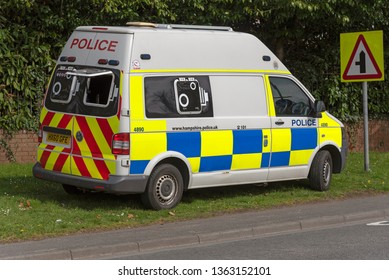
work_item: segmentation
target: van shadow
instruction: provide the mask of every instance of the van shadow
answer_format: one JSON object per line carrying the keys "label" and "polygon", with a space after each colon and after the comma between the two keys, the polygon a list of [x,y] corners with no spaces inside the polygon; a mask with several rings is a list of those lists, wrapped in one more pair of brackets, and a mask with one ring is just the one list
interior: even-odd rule
{"label": "van shadow", "polygon": [[20,176],[16,177],[6,177],[0,178],[0,197],[15,198],[20,201],[37,200],[43,203],[53,203],[69,209],[78,208],[86,210],[93,210],[98,208],[104,210],[116,210],[125,208],[138,209],[143,209],[139,195],[116,195],[99,192],[87,192],[76,195],[71,195],[65,192],[61,184],[41,180],[37,179],[32,176]]}
{"label": "van shadow", "polygon": [[[86,210],[92,210],[96,209],[107,210],[120,210],[124,209],[139,210],[146,210],[142,204],[139,194],[123,195],[116,195],[100,192],[87,192],[75,195],[71,195],[65,192],[60,184],[44,181],[37,179],[32,176],[20,176],[18,177],[4,177],[0,179],[0,196],[15,197],[21,200],[38,200],[43,203],[54,203],[62,207],[69,209],[80,208]],[[307,183],[303,180],[299,181],[289,181],[266,184],[256,184],[228,186],[190,190],[185,192],[182,199],[182,203],[189,205],[195,202],[199,202],[198,205],[211,203],[217,200],[230,199],[247,196],[264,197],[276,192],[279,193],[285,193],[285,196],[290,196],[291,193],[297,190],[308,189]]]}
{"label": "van shadow", "polygon": [[293,196],[294,192],[302,190],[308,190],[309,186],[306,180],[295,181],[288,181],[269,183],[247,184],[228,186],[190,190],[184,193],[182,202],[189,204],[200,200],[205,202],[203,203],[212,203],[218,200],[228,200],[232,201],[237,198],[242,197],[256,198],[257,201],[273,194],[280,194],[286,198]]}

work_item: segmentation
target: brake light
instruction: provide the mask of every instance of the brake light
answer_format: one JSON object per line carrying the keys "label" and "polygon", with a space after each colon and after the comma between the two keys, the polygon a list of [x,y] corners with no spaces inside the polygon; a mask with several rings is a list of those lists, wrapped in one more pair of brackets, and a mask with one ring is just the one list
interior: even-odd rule
{"label": "brake light", "polygon": [[43,133],[42,124],[39,125],[38,134],[38,143],[42,143],[43,139]]}
{"label": "brake light", "polygon": [[118,133],[113,136],[112,145],[112,153],[116,155],[129,155],[130,142],[130,138],[129,133]]}

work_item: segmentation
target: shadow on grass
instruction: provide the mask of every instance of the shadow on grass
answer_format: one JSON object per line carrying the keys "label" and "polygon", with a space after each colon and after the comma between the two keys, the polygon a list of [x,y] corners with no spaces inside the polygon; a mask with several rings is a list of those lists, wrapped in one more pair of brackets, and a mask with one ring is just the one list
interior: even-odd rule
{"label": "shadow on grass", "polygon": [[[40,180],[35,178],[30,176],[4,177],[0,178],[0,196],[13,196],[25,200],[31,199],[38,200],[43,203],[47,203],[51,202],[60,205],[69,209],[76,208],[80,208],[86,210],[104,209],[109,210],[117,210],[125,208],[129,208],[135,210],[146,210],[141,202],[140,195],[135,194],[131,195],[116,195],[99,192],[86,192],[81,194],[71,195],[65,192],[60,184]],[[265,184],[257,184],[226,186],[191,190],[184,192],[182,203],[189,205],[196,201],[201,201],[201,203],[206,204],[216,200],[225,199],[233,199],[237,197],[248,196],[265,196],[277,192],[283,192],[287,193],[299,189],[308,189],[307,184],[303,181],[289,181],[277,183]]]}

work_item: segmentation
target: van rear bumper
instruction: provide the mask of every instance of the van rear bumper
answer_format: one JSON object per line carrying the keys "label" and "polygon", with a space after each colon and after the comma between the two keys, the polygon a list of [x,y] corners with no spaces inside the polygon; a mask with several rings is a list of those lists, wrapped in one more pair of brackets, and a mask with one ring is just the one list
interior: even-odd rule
{"label": "van rear bumper", "polygon": [[108,180],[102,180],[96,179],[65,174],[59,172],[47,170],[42,167],[40,163],[36,163],[33,168],[33,173],[34,177],[45,180],[78,187],[78,188],[117,194],[131,194],[142,193],[145,191],[148,178],[148,176],[142,175],[118,176],[110,175]]}

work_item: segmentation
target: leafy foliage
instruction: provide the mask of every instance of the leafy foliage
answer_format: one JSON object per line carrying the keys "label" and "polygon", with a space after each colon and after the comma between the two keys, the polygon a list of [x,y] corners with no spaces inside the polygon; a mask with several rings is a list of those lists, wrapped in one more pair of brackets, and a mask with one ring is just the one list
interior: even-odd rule
{"label": "leafy foliage", "polygon": [[[69,1],[59,0],[48,1],[42,0],[1,0],[0,23],[0,118],[0,128],[9,134],[20,129],[36,129],[40,106],[45,85],[54,66],[55,60],[73,29],[80,25],[123,25],[128,21],[142,21],[168,23],[219,25],[231,25],[235,30],[253,33],[266,43],[285,63],[291,70],[313,93],[316,97],[324,100],[331,111],[345,121],[357,120],[361,115],[361,86],[357,83],[340,83],[339,33],[369,30],[384,30],[384,43],[387,47],[389,40],[389,14],[388,3],[384,0],[370,1],[338,0],[320,1],[298,0],[183,0],[179,1],[171,0],[73,0]],[[370,115],[374,117],[383,117],[389,115],[389,92],[388,81],[369,84],[369,105]],[[385,61],[389,56],[389,52],[386,48]],[[388,80],[387,70],[385,74]]]}

